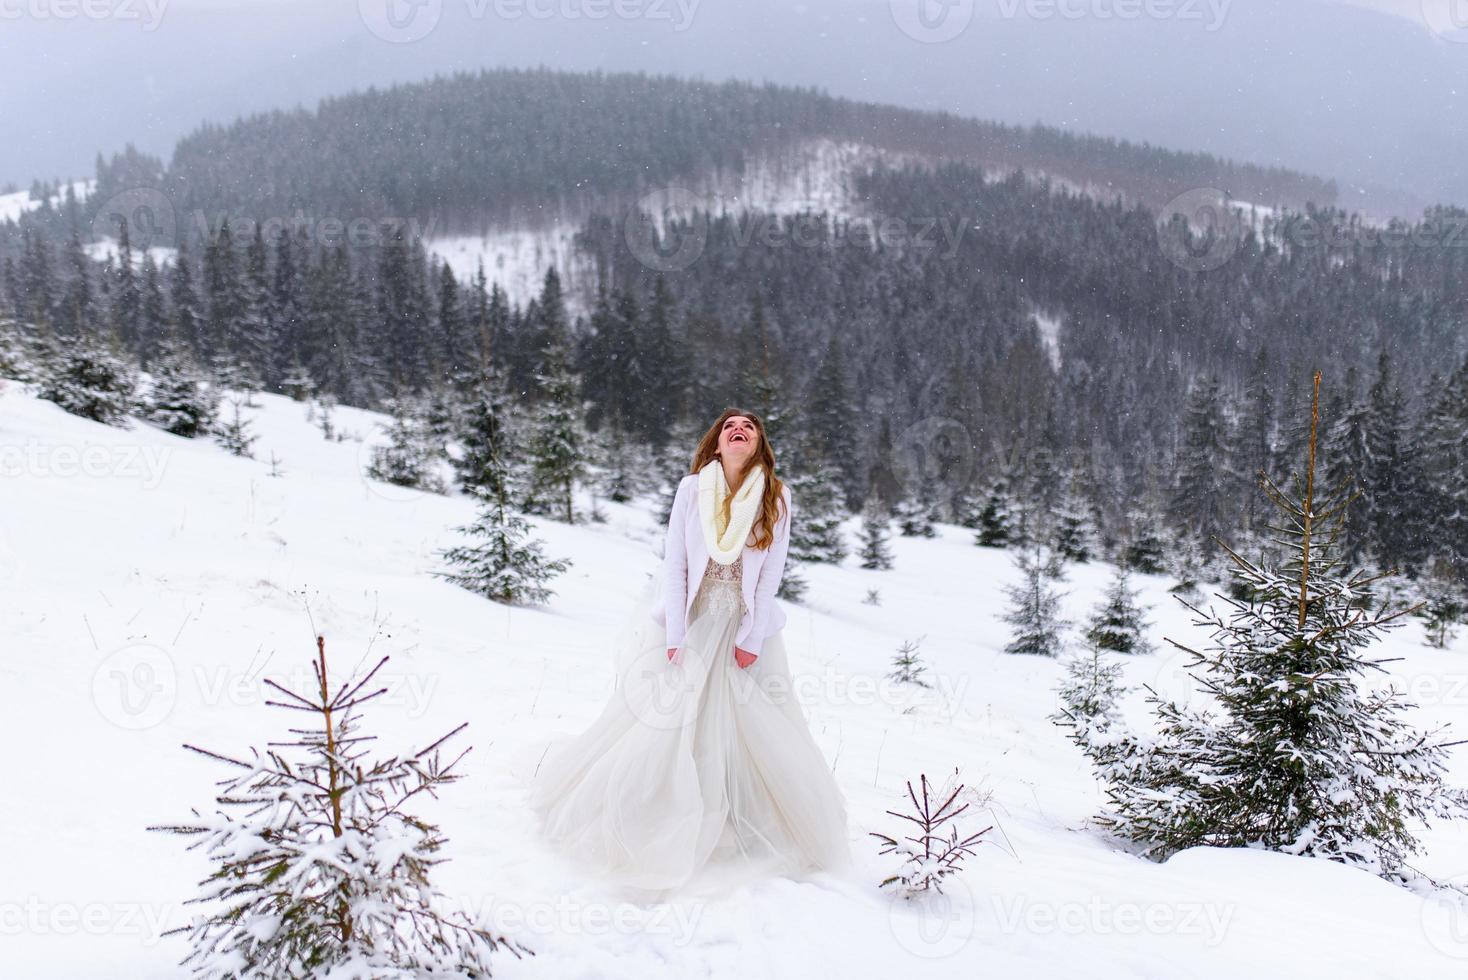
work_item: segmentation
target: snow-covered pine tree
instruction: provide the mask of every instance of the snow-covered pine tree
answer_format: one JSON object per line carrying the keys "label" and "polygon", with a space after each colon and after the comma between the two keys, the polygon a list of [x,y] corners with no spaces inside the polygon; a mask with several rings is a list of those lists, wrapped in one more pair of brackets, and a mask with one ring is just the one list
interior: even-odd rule
{"label": "snow-covered pine tree", "polygon": [[316,392],[316,385],[308,370],[297,361],[285,370],[280,383],[281,391],[296,402],[304,402],[310,399]]}
{"label": "snow-covered pine tree", "polygon": [[511,447],[503,384],[497,372],[489,371],[472,391],[457,437],[461,453],[453,460],[460,488],[469,493],[478,487],[489,488],[494,492],[514,486],[515,481],[509,471],[515,448]]}
{"label": "snow-covered pine tree", "polygon": [[170,433],[188,438],[195,438],[209,433],[217,412],[217,398],[205,380],[186,346],[170,338],[160,345],[152,363],[152,385],[144,406],[146,418]]}
{"label": "snow-covered pine tree", "polygon": [[456,404],[453,391],[445,384],[436,384],[415,404],[425,442],[436,457],[446,457],[449,443],[461,427],[460,406]]}
{"label": "snow-covered pine tree", "polygon": [[906,640],[899,647],[893,661],[893,669],[887,676],[891,679],[900,683],[909,683],[923,687],[931,687],[930,683],[921,677],[927,670],[918,653],[921,638],[917,640]]}
{"label": "snow-covered pine tree", "polygon": [[894,517],[898,517],[904,503],[912,496],[904,492],[902,481],[896,471],[895,453],[890,418],[884,414],[880,420],[876,439],[870,456],[871,462],[867,469],[866,484],[868,495],[876,497],[886,507],[890,509]]}
{"label": "snow-covered pine tree", "polygon": [[[1370,409],[1361,395],[1358,370],[1354,366],[1347,370],[1342,389],[1331,394],[1329,422],[1320,436],[1323,448],[1325,486],[1365,490],[1370,451],[1367,445],[1367,431],[1370,424]],[[1368,545],[1374,524],[1370,498],[1361,493],[1349,505],[1338,540],[1342,560],[1353,566],[1362,564],[1368,552]]]}
{"label": "snow-covered pine tree", "polygon": [[1267,350],[1262,347],[1256,352],[1254,362],[1246,377],[1238,422],[1230,448],[1235,458],[1228,468],[1236,483],[1234,493],[1245,498],[1240,520],[1246,532],[1253,533],[1262,530],[1260,518],[1267,515],[1258,494],[1253,492],[1253,480],[1256,473],[1274,471],[1277,437],[1276,409],[1274,393],[1270,383],[1270,359]]}
{"label": "snow-covered pine tree", "polygon": [[388,436],[388,444],[374,447],[366,475],[373,479],[399,486],[441,493],[446,490],[437,471],[438,455],[434,451],[422,420],[407,399],[397,398],[389,401],[389,410],[393,421],[384,429]]}
{"label": "snow-covered pine tree", "polygon": [[69,413],[110,425],[126,428],[137,385],[136,373],[131,363],[99,338],[83,333],[62,343],[53,340],[45,345],[41,359],[42,369],[38,392],[40,397],[53,402]]}
{"label": "snow-covered pine tree", "polygon": [[1379,358],[1377,377],[1368,394],[1370,413],[1366,428],[1367,455],[1364,490],[1371,500],[1369,519],[1376,539],[1376,558],[1380,567],[1404,568],[1414,577],[1427,556],[1428,545],[1418,530],[1428,523],[1424,518],[1426,490],[1419,434],[1408,412],[1406,401],[1387,352],[1383,350]]}
{"label": "snow-covered pine tree", "polygon": [[808,584],[800,567],[802,563],[791,557],[787,562],[780,584],[777,589],[776,595],[781,599],[793,603],[799,603],[804,599]]}
{"label": "snow-covered pine tree", "polygon": [[442,578],[494,601],[511,604],[536,604],[546,602],[554,593],[543,585],[570,567],[570,560],[545,558],[541,542],[530,538],[530,524],[510,509],[508,495],[503,486],[487,483],[470,491],[482,503],[476,522],[456,529],[479,542],[444,550],[441,555],[456,571],[437,574]]}
{"label": "snow-covered pine tree", "polygon": [[1123,554],[1124,563],[1131,569],[1142,574],[1163,574],[1166,570],[1167,548],[1166,541],[1155,513],[1149,509],[1135,509],[1128,515],[1129,535]]}
{"label": "snow-covered pine tree", "polygon": [[893,568],[893,558],[889,542],[889,518],[875,497],[869,497],[862,516],[860,557],[862,568],[870,570],[887,570]]}
{"label": "snow-covered pine tree", "polygon": [[678,485],[684,476],[688,475],[689,462],[683,450],[673,449],[676,437],[661,448],[654,451],[654,471],[658,477],[657,509],[656,514],[659,527],[666,527],[670,519]]}
{"label": "snow-covered pine tree", "polygon": [[1010,607],[1002,618],[1014,627],[1013,634],[1005,649],[1007,653],[1056,657],[1062,649],[1062,633],[1068,624],[1060,615],[1060,594],[1050,585],[1057,573],[1056,558],[1042,547],[1033,546],[1016,553],[1014,560],[1021,574],[1021,584],[1004,589],[1010,600]]}
{"label": "snow-covered pine tree", "polygon": [[995,481],[983,499],[983,503],[978,512],[975,540],[979,546],[1005,548],[1012,542],[1013,526],[1012,503],[1007,479],[1001,477]]}
{"label": "snow-covered pine tree", "polygon": [[1177,540],[1166,564],[1168,573],[1175,579],[1169,591],[1181,596],[1197,597],[1200,593],[1200,585],[1207,573],[1202,551],[1196,539],[1190,535],[1184,535]]}
{"label": "snow-covered pine tree", "polygon": [[229,399],[231,411],[227,419],[214,423],[212,430],[216,442],[232,454],[239,457],[253,458],[251,447],[258,437],[250,432],[250,422],[243,416],[242,408],[245,402],[243,396],[234,396]]}
{"label": "snow-covered pine tree", "polygon": [[1365,680],[1383,667],[1366,649],[1410,610],[1362,609],[1358,597],[1375,590],[1382,576],[1341,571],[1336,541],[1348,497],[1340,490],[1328,495],[1316,489],[1319,374],[1315,378],[1305,464],[1292,496],[1266,477],[1264,491],[1280,517],[1273,529],[1286,552],[1279,563],[1255,563],[1228,549],[1234,574],[1249,580],[1249,601],[1229,600],[1228,614],[1189,607],[1212,633],[1213,644],[1200,651],[1177,643],[1216,705],[1214,712],[1178,705],[1152,694],[1148,699],[1157,721],[1157,735],[1088,737],[1079,728],[1071,734],[1095,763],[1112,805],[1101,822],[1160,857],[1193,846],[1257,847],[1342,861],[1402,883],[1421,878],[1406,862],[1420,847],[1415,833],[1431,819],[1468,816],[1468,793],[1444,782],[1448,747],[1439,730],[1418,731],[1403,716],[1411,707],[1394,688],[1374,689]]}
{"label": "snow-covered pine tree", "polygon": [[853,403],[848,369],[846,343],[840,331],[833,331],[809,385],[802,419],[806,448],[801,451],[808,467],[822,470],[821,479],[831,483],[845,510],[848,501],[858,496],[860,454],[849,450]]}
{"label": "snow-covered pine tree", "polygon": [[191,902],[209,910],[178,930],[192,945],[183,963],[200,977],[283,978],[409,978],[491,975],[491,955],[503,949],[518,957],[533,950],[490,932],[450,906],[429,878],[447,841],[437,827],[404,811],[405,805],[421,794],[433,795],[461,777],[455,770],[467,749],[445,763],[441,749],[465,724],[412,754],[372,759],[359,724],[360,708],[387,689],[367,690],[386,657],[359,679],[350,678],[331,691],[322,636],[317,638],[316,691],[303,695],[267,679],[284,700],[266,704],[309,714],[319,727],[290,729],[296,741],[274,742],[243,760],[186,744],[185,748],[230,767],[211,816],[148,829],[196,838],[188,850],[202,849],[215,867]]}
{"label": "snow-covered pine tree", "polygon": [[1423,622],[1428,644],[1436,649],[1446,649],[1468,610],[1461,588],[1449,578],[1450,566],[1447,560],[1439,560],[1434,567],[1435,574],[1428,576],[1422,584],[1422,600],[1417,614]]}
{"label": "snow-covered pine tree", "polygon": [[1094,556],[1096,530],[1093,523],[1089,507],[1084,499],[1070,488],[1059,498],[1052,516],[1051,535],[1051,545],[1062,560],[1087,564]]}
{"label": "snow-covered pine tree", "polygon": [[308,421],[311,417],[310,412],[314,411],[316,425],[326,440],[331,441],[337,439],[334,421],[334,411],[337,403],[335,396],[328,394],[322,394],[313,404],[313,408],[308,410]]}
{"label": "snow-covered pine tree", "polygon": [[20,381],[30,381],[36,379],[36,366],[33,359],[31,342],[29,336],[20,323],[12,319],[0,317],[0,379],[8,378]]}
{"label": "snow-covered pine tree", "polygon": [[544,353],[541,373],[536,376],[542,397],[535,409],[529,446],[529,468],[523,503],[526,512],[548,516],[566,523],[574,523],[573,489],[583,476],[581,419],[579,415],[575,380],[570,371],[562,345],[556,342]]}
{"label": "snow-covered pine tree", "polygon": [[1442,391],[1431,407],[1424,431],[1424,449],[1432,462],[1429,475],[1436,523],[1433,532],[1438,553],[1434,564],[1442,566],[1435,574],[1454,579],[1461,584],[1468,582],[1468,453],[1461,451],[1468,442],[1468,358],[1446,380]]}
{"label": "snow-covered pine tree", "polygon": [[1058,691],[1061,708],[1049,717],[1061,726],[1086,728],[1086,736],[1099,735],[1119,720],[1117,704],[1124,691],[1120,678],[1122,671],[1121,665],[1108,659],[1102,648],[1089,638],[1084,651],[1069,658],[1065,663],[1066,674]]}
{"label": "snow-covered pine tree", "polygon": [[620,503],[628,502],[635,495],[639,474],[645,473],[647,464],[636,444],[629,441],[620,428],[614,425],[603,426],[602,433],[604,437],[595,443],[600,471],[599,487],[609,500]]}
{"label": "snow-covered pine tree", "polygon": [[1231,433],[1217,377],[1205,376],[1195,381],[1189,392],[1175,468],[1176,479],[1169,504],[1169,516],[1174,527],[1185,530],[1207,556],[1216,549],[1215,539],[1233,524],[1228,493],[1236,481],[1229,467]]}
{"label": "snow-covered pine tree", "polygon": [[1130,587],[1130,575],[1124,566],[1119,565],[1108,587],[1103,601],[1096,609],[1085,633],[1086,640],[1100,650],[1129,654],[1142,654],[1150,651],[1145,635],[1148,624],[1144,615],[1145,609],[1138,603],[1137,592]]}
{"label": "snow-covered pine tree", "polygon": [[788,479],[793,501],[799,502],[793,515],[789,554],[795,561],[838,564],[844,560],[848,552],[841,525],[846,517],[845,499],[840,487],[840,473],[834,468],[818,462],[810,470],[800,468]]}
{"label": "snow-covered pine tree", "polygon": [[965,786],[957,782],[958,772],[957,768],[944,786],[935,795],[925,774],[920,774],[920,794],[907,781],[907,799],[911,806],[911,813],[888,810],[888,814],[911,824],[910,836],[893,836],[877,832],[868,832],[882,844],[880,855],[896,854],[903,861],[896,872],[881,882],[879,888],[893,887],[904,899],[911,899],[932,890],[941,893],[948,878],[962,871],[962,859],[975,855],[974,849],[992,826],[970,833],[960,831],[957,818],[968,809],[970,803],[957,804]]}
{"label": "snow-covered pine tree", "polygon": [[934,525],[932,504],[915,495],[908,495],[899,499],[894,508],[894,513],[901,535],[905,537],[916,537],[933,538],[937,534]]}
{"label": "snow-covered pine tree", "polygon": [[955,492],[953,496],[953,518],[955,523],[964,528],[975,530],[980,526],[980,517],[984,504],[984,499],[969,489],[963,489]]}
{"label": "snow-covered pine tree", "polygon": [[263,385],[253,367],[245,364],[229,355],[221,355],[216,357],[211,367],[211,382],[214,388],[220,392],[239,393],[247,406],[254,407],[254,395],[263,389]]}

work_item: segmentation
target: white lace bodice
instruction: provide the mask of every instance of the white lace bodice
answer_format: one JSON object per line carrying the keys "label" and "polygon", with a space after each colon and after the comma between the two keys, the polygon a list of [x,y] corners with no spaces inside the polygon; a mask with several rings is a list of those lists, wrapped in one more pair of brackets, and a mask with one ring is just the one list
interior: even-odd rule
{"label": "white lace bodice", "polygon": [[746,609],[742,589],[742,555],[726,566],[709,557],[700,588],[700,606],[709,610],[717,610],[740,617]]}
{"label": "white lace bodice", "polygon": [[710,557],[707,564],[704,577],[706,581],[720,581],[740,584],[742,579],[742,555],[727,565],[723,564]]}

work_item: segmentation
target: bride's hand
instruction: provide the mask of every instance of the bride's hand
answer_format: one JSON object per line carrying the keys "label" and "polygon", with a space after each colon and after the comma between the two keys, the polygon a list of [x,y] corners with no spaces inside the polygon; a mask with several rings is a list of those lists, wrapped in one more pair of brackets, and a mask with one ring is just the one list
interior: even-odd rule
{"label": "bride's hand", "polygon": [[736,646],[734,653],[736,662],[741,669],[747,669],[759,656]]}

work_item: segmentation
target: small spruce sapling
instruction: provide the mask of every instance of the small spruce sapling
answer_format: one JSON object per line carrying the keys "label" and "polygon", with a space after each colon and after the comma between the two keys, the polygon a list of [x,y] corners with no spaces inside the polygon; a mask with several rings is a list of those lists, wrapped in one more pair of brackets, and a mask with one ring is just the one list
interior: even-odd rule
{"label": "small spruce sapling", "polygon": [[237,396],[230,399],[231,413],[229,420],[217,425],[214,433],[216,442],[235,456],[249,458],[253,458],[251,447],[258,437],[250,432],[250,424],[244,417],[242,411],[243,400]]}
{"label": "small spruce sapling", "polygon": [[1021,573],[1020,584],[1005,589],[1012,605],[1002,618],[1014,627],[1011,639],[1005,648],[1007,653],[1047,656],[1059,655],[1062,644],[1062,634],[1069,624],[1059,615],[1061,595],[1049,584],[1060,573],[1057,564],[1044,549],[1032,548],[1017,553],[1015,562]]}
{"label": "small spruce sapling", "polygon": [[298,693],[267,679],[266,683],[284,700],[265,702],[273,707],[304,712],[315,726],[289,729],[297,740],[272,743],[243,760],[186,744],[191,751],[230,767],[211,815],[149,829],[194,838],[188,850],[202,849],[215,867],[190,903],[204,905],[207,911],[170,933],[182,933],[193,947],[182,962],[200,977],[294,978],[329,977],[415,978],[458,975],[491,976],[491,954],[505,949],[517,957],[534,952],[517,942],[494,934],[453,909],[429,879],[446,841],[437,827],[406,812],[406,805],[461,778],[455,770],[468,748],[445,763],[441,748],[467,726],[461,725],[421,750],[374,760],[366,747],[373,737],[359,734],[358,709],[387,690],[367,688],[388,658],[384,657],[364,676],[330,689],[323,636],[318,638],[313,697]]}
{"label": "small spruce sapling", "polygon": [[[890,815],[911,824],[907,836],[870,832],[881,844],[879,855],[898,855],[903,860],[897,871],[882,881],[879,887],[895,889],[905,900],[932,891],[942,894],[944,882],[961,871],[964,858],[973,856],[983,836],[991,830],[991,825],[971,834],[959,829],[958,817],[968,810],[969,803],[956,804],[964,785],[958,784],[950,791],[946,786],[936,794],[944,802],[935,804],[935,795],[925,774],[920,774],[920,793],[907,781],[907,798],[911,806],[910,812],[885,811]],[[959,774],[956,768],[947,786],[953,786]]]}
{"label": "small spruce sapling", "polygon": [[1120,678],[1122,671],[1121,665],[1108,660],[1102,648],[1093,642],[1087,644],[1085,651],[1070,658],[1066,663],[1066,674],[1058,691],[1062,708],[1049,717],[1059,725],[1082,727],[1102,733],[1118,720],[1117,704],[1124,691]]}
{"label": "small spruce sapling", "polygon": [[924,687],[931,687],[930,683],[922,677],[928,668],[922,662],[918,653],[921,637],[917,640],[907,640],[900,645],[893,662],[894,669],[886,676],[899,683],[909,683]]}
{"label": "small spruce sapling", "polygon": [[1145,609],[1138,603],[1136,590],[1131,589],[1129,571],[1122,565],[1117,570],[1100,605],[1096,609],[1085,633],[1086,640],[1102,650],[1128,654],[1144,654],[1151,650],[1145,636],[1148,624],[1144,616]]}
{"label": "small spruce sapling", "polygon": [[890,570],[893,566],[893,559],[889,542],[889,518],[873,495],[865,505],[862,516],[860,557],[862,568],[870,570]]}

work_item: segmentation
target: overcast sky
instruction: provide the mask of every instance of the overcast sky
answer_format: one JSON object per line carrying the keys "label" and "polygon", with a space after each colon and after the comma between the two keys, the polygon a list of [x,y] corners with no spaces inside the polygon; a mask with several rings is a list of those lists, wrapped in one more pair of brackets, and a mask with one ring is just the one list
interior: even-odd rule
{"label": "overcast sky", "polygon": [[244,112],[314,103],[320,96],[460,69],[504,65],[647,71],[816,85],[840,95],[1013,122],[1049,124],[1320,173],[1341,180],[1348,202],[1361,186],[1397,199],[1407,210],[1440,199],[1467,204],[1468,23],[1455,30],[1450,11],[1468,0],[707,0],[153,0],[87,0],[106,17],[73,16],[79,0],[0,0],[0,183],[90,174],[96,151],[114,152],[129,141],[166,158],[176,138],[204,121],[226,121]]}

